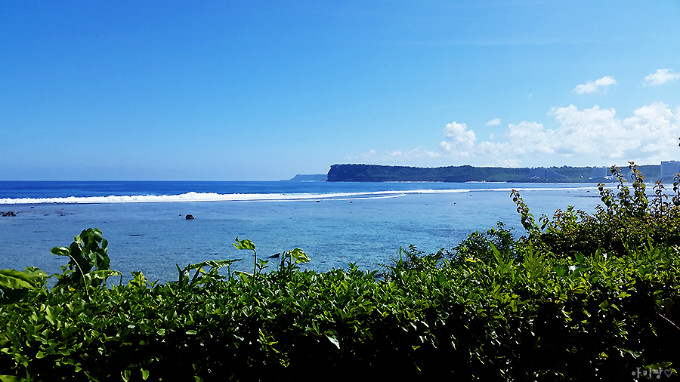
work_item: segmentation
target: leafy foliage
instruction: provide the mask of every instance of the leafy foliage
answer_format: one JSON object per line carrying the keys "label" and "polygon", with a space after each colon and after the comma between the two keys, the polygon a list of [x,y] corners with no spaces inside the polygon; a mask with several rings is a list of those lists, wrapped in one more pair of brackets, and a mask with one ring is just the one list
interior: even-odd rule
{"label": "leafy foliage", "polygon": [[544,215],[539,219],[540,227],[517,191],[513,191],[511,195],[516,204],[523,225],[529,234],[528,240],[537,245],[543,245],[559,256],[573,256],[578,253],[585,254],[600,250],[616,255],[620,255],[631,250],[639,250],[646,246],[649,240],[656,244],[670,245],[680,245],[680,178],[676,178],[673,187],[674,195],[670,196],[660,182],[655,183],[653,200],[649,201],[643,176],[632,161],[629,167],[631,171],[632,189],[618,168],[612,166],[611,171],[618,181],[617,192],[612,191],[600,183],[598,187],[603,205],[596,207],[596,213],[592,215],[569,206],[565,211],[557,210],[551,219]]}
{"label": "leafy foliage", "polygon": [[56,287],[67,286],[76,287],[99,286],[109,277],[120,273],[116,271],[112,271],[109,266],[110,259],[107,253],[108,241],[102,237],[102,232],[98,229],[88,228],[75,236],[74,240],[69,247],[55,247],[50,251],[55,255],[69,257],[70,261],[62,269],[62,275],[57,275],[58,281]]}
{"label": "leafy foliage", "polygon": [[453,253],[449,254],[453,261],[464,262],[466,258],[472,257],[484,261],[489,261],[494,259],[496,250],[506,256],[513,256],[517,254],[515,250],[515,239],[511,231],[505,227],[502,222],[498,222],[496,228],[492,228],[484,232],[475,231],[454,248]]}
{"label": "leafy foliage", "polygon": [[434,268],[428,258],[408,268],[395,265],[386,278],[376,278],[375,272],[363,272],[354,267],[322,273],[295,271],[280,277],[279,271],[258,274],[255,285],[236,277],[189,287],[181,282],[158,285],[122,285],[100,290],[85,300],[83,289],[70,293],[63,289],[29,295],[23,302],[0,307],[0,370],[35,380],[246,380],[313,380],[322,375],[334,381],[371,378],[465,380],[628,380],[635,369],[677,360],[678,329],[668,322],[678,322],[680,260],[677,250],[653,246],[640,253],[614,257],[599,255],[580,258],[580,263],[552,257],[539,250],[524,252],[522,262],[499,254],[487,263],[470,257],[454,267],[450,262]]}

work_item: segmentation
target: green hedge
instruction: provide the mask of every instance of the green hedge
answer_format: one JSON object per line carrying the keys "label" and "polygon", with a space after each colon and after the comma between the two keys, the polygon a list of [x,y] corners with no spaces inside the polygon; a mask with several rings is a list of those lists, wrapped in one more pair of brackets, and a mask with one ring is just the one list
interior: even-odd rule
{"label": "green hedge", "polygon": [[630,380],[633,372],[651,366],[669,371],[680,355],[677,347],[680,331],[672,322],[680,322],[678,273],[680,265],[677,249],[651,247],[642,252],[607,258],[599,253],[574,264],[538,253],[525,253],[523,263],[500,255],[496,261],[486,263],[470,258],[458,266],[405,268],[397,264],[382,278],[355,268],[325,272],[259,273],[255,286],[240,277],[192,286],[177,283],[149,286],[130,285],[90,290],[89,297],[81,290],[62,289],[32,294],[21,302],[4,304],[0,309],[0,371],[32,380],[139,380],[148,375],[153,380],[263,380],[349,380],[368,377],[461,380]]}

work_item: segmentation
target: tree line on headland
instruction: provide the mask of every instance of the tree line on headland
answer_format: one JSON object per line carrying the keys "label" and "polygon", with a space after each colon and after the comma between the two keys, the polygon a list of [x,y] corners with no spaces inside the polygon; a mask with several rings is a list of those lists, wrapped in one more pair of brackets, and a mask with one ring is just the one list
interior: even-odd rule
{"label": "tree line on headland", "polygon": [[[443,182],[469,182],[473,181],[486,182],[586,182],[593,183],[615,181],[606,167],[572,167],[568,166],[554,167],[520,168],[492,167],[476,167],[468,165],[427,168],[403,166],[394,166],[359,164],[333,164],[327,175],[327,182],[379,182],[402,181]],[[659,174],[656,178],[660,180],[660,165],[644,165],[639,167],[640,171],[655,180],[655,174]]]}

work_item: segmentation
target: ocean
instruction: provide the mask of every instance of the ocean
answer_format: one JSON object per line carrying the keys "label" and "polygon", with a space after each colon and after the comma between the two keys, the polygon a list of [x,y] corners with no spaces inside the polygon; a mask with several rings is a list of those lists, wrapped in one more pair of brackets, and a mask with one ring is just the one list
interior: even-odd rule
{"label": "ocean", "polygon": [[[518,236],[524,234],[516,208],[509,195],[512,189],[517,189],[536,217],[572,206],[591,213],[600,202],[596,184],[477,183],[351,183],[272,181],[155,182],[95,181],[84,182],[0,181],[0,212],[14,212],[15,216],[0,216],[0,269],[23,269],[28,266],[36,266],[50,273],[60,273],[68,259],[50,254],[51,247],[68,245],[85,228],[100,228],[108,242],[111,268],[123,272],[124,280],[129,279],[132,271],[142,271],[149,279],[165,282],[177,279],[177,267],[212,259],[243,259],[232,266],[232,270],[252,271],[252,254],[233,248],[234,238],[249,239],[255,243],[258,257],[263,258],[298,247],[304,250],[312,260],[304,268],[320,271],[348,267],[351,262],[364,270],[374,270],[398,257],[400,248],[412,245],[427,253],[453,247],[475,230],[488,230],[501,221]],[[191,221],[184,218],[188,214],[195,216]],[[276,267],[276,260],[271,260],[270,268]]]}

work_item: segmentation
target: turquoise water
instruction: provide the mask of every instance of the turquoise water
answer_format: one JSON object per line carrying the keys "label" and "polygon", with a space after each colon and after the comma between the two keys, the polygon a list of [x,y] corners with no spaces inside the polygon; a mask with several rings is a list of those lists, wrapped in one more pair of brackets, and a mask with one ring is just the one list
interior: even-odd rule
{"label": "turquoise water", "polygon": [[[509,195],[512,188],[518,188],[534,214],[551,214],[557,209],[572,205],[591,213],[599,202],[596,185],[567,184],[352,183],[242,182],[0,182],[0,211],[15,211],[16,217],[0,217],[0,268],[22,269],[33,264],[51,273],[58,272],[67,259],[49,254],[53,246],[67,246],[80,231],[89,227],[100,228],[108,242],[112,268],[123,272],[128,279],[130,272],[140,270],[152,280],[169,281],[177,277],[175,263],[181,266],[210,259],[243,259],[231,269],[252,270],[252,259],[249,253],[237,250],[231,245],[236,237],[253,240],[261,258],[297,247],[301,248],[313,259],[306,267],[319,271],[346,267],[353,262],[363,269],[374,269],[398,256],[399,248],[413,244],[423,251],[434,252],[441,248],[451,248],[475,230],[485,230],[502,221],[518,235],[523,234],[516,208]],[[195,220],[185,220],[185,214],[193,214]]]}

